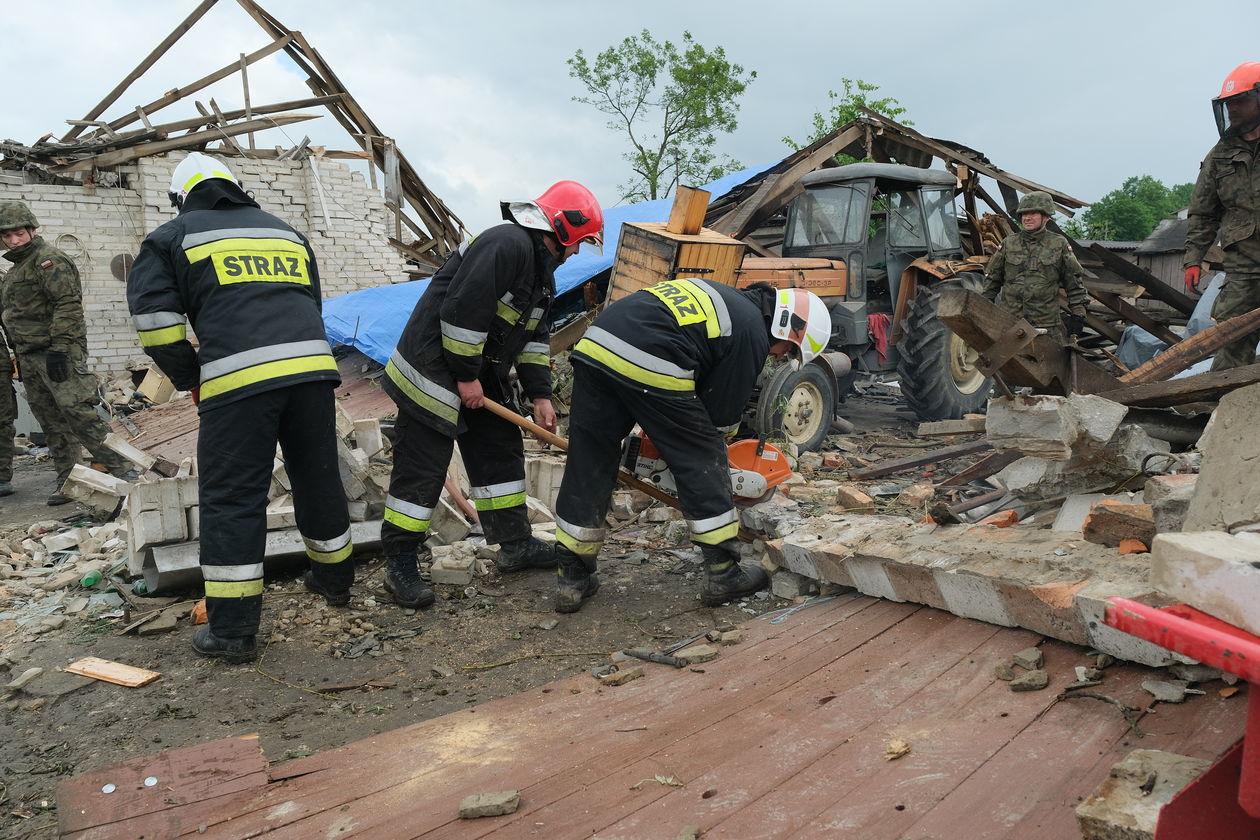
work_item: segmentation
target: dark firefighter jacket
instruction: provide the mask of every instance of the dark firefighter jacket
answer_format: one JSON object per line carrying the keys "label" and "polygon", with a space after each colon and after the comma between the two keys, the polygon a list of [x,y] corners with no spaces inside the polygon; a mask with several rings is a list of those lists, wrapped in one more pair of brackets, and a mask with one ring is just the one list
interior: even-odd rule
{"label": "dark firefighter jacket", "polygon": [[507,378],[513,366],[527,398],[551,398],[548,315],[554,292],[554,271],[558,263],[542,240],[542,235],[507,221],[490,228],[466,243],[439,269],[413,311],[386,368],[385,389],[394,401],[434,428],[451,436],[464,431],[456,382],[480,380],[487,396],[500,401],[507,400]]}
{"label": "dark firefighter jacket", "polygon": [[[201,411],[253,394],[306,381],[340,381],[321,317],[319,281],[315,258],[305,237],[279,219],[261,210],[238,186],[218,178],[197,186],[187,197],[178,216],[147,236],[126,283],[129,307],[144,350],[182,391],[200,386]],[[186,323],[191,324],[200,345],[196,350],[186,338]]]}
{"label": "dark firefighter jacket", "polygon": [[642,289],[614,303],[594,321],[573,351],[572,360],[602,368],[635,386],[642,386],[664,398],[700,398],[717,428],[737,425],[770,351],[766,314],[772,309],[776,290],[766,285],[742,290],[698,279],[676,279]]}

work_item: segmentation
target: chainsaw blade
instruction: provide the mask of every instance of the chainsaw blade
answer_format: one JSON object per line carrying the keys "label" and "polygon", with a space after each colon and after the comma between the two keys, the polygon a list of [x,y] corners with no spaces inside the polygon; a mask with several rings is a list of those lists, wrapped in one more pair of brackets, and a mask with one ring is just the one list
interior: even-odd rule
{"label": "chainsaw blade", "polygon": [[763,494],[755,498],[737,496],[733,496],[733,501],[736,506],[741,507],[751,507],[771,499],[776,493],[777,488],[771,487]]}

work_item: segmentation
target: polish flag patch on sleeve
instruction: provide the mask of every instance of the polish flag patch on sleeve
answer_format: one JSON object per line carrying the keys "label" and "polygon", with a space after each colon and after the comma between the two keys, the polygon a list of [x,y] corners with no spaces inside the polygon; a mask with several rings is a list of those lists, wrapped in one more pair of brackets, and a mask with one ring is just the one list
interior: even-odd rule
{"label": "polish flag patch on sleeve", "polygon": [[44,269],[48,269],[52,268],[55,264],[53,260],[48,259],[40,263],[40,267]]}

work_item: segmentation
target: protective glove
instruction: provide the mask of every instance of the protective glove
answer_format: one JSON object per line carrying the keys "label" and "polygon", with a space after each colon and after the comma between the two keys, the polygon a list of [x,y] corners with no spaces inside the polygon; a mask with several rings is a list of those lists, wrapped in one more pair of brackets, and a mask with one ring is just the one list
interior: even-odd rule
{"label": "protective glove", "polygon": [[1184,281],[1187,292],[1192,293],[1197,293],[1202,271],[1200,265],[1192,265],[1185,269]]}
{"label": "protective glove", "polygon": [[49,350],[46,355],[46,368],[49,379],[53,382],[58,383],[66,381],[69,377],[69,363],[68,354],[63,351]]}
{"label": "protective glove", "polygon": [[1084,334],[1084,316],[1074,314],[1070,314],[1067,321],[1067,325],[1070,335],[1075,336],[1080,336]]}

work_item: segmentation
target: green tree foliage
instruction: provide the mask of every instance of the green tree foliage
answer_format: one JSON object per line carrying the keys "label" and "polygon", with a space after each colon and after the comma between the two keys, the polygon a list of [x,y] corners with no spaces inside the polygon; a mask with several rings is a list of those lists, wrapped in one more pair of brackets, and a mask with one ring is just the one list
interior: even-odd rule
{"label": "green tree foliage", "polygon": [[623,155],[637,176],[621,186],[625,200],[634,201],[666,197],[679,183],[703,184],[743,167],[739,162],[715,152],[716,134],[733,132],[737,126],[738,99],[757,74],[727,60],[723,48],[706,49],[684,31],[681,48],[669,41],[659,42],[645,28],[639,35],[628,37],[589,60],[580,49],[567,62],[570,74],[586,88],[587,94],[573,100],[592,105],[609,117],[608,128],[626,135],[632,148]]}
{"label": "green tree foliage", "polygon": [[1076,218],[1063,224],[1064,231],[1075,238],[1121,241],[1139,241],[1145,239],[1162,219],[1169,217],[1188,204],[1193,187],[1192,183],[1176,185],[1170,188],[1150,175],[1129,177],[1119,189],[1109,192]]}
{"label": "green tree foliage", "polygon": [[[832,104],[826,112],[815,112],[811,121],[811,135],[803,142],[798,142],[790,137],[782,137],[783,142],[794,150],[798,150],[833,132],[861,115],[861,108],[867,108],[891,119],[896,119],[906,113],[906,109],[893,97],[872,98],[880,86],[858,79],[842,78],[843,95],[833,90],[828,91],[828,97]],[[851,163],[857,159],[840,154],[836,159],[841,163]],[[903,119],[899,122],[907,125],[914,125],[911,120]]]}

